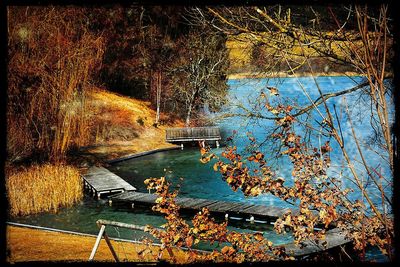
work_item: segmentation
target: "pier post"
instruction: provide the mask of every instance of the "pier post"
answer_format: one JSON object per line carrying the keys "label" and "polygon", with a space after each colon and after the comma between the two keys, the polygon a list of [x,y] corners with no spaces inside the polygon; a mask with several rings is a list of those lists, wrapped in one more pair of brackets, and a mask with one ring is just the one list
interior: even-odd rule
{"label": "pier post", "polygon": [[216,147],[219,148],[220,146],[219,142],[220,141],[216,140]]}
{"label": "pier post", "polygon": [[250,223],[253,224],[254,224],[254,218],[252,214],[250,217]]}
{"label": "pier post", "polygon": [[184,146],[182,142],[181,145],[181,150],[183,150]]}

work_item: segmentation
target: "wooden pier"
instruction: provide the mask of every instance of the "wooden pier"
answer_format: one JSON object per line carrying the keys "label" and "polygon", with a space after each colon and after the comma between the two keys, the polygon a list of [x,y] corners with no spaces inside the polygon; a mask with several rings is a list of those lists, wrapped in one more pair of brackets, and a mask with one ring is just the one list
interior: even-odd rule
{"label": "wooden pier", "polygon": [[[205,207],[209,209],[209,212],[236,217],[249,218],[250,220],[266,220],[267,222],[282,216],[285,212],[289,211],[289,209],[259,205],[225,201],[205,199],[181,197],[177,197],[175,200],[178,205],[184,210],[195,211],[200,210]],[[112,203],[128,204],[132,206],[147,206],[154,205],[157,195],[153,194],[136,192],[125,192],[120,194],[111,196],[109,197]]]}
{"label": "wooden pier", "polygon": [[[285,244],[286,253],[292,256],[300,259],[304,259],[309,256],[313,254],[319,253],[323,251],[331,250],[348,244],[352,242],[352,240],[346,237],[346,233],[338,228],[334,228],[326,231],[324,240],[318,244],[314,243],[316,242],[306,241],[304,243],[305,246],[300,247],[294,243]],[[325,247],[322,243],[326,242]]]}
{"label": "wooden pier", "polygon": [[[340,260],[340,256],[344,251],[343,247],[348,246],[352,243],[352,239],[346,237],[346,233],[339,228],[336,228],[326,231],[324,241],[316,243],[309,240],[303,242],[301,246],[293,242],[281,245],[278,247],[284,247],[287,254],[300,260],[306,260],[311,256],[324,251],[329,251],[336,250]],[[114,249],[110,240],[105,231],[106,226],[110,226],[134,230],[145,231],[146,227],[143,226],[113,221],[103,220],[99,219],[96,223],[100,230],[88,261],[93,260],[101,240],[104,237],[109,248],[116,261],[119,262],[118,256]],[[212,253],[208,251],[193,249],[203,253]],[[169,255],[172,257],[173,255],[172,251],[168,250]],[[184,246],[179,249],[187,250],[187,246]],[[161,231],[161,228],[155,228]],[[152,244],[161,245],[156,243]]]}
{"label": "wooden pier", "polygon": [[91,191],[94,197],[100,198],[104,194],[112,194],[126,192],[131,192],[137,189],[131,185],[124,180],[120,177],[106,169],[107,168],[93,166],[88,170],[86,174],[82,176],[84,182],[85,188]]}
{"label": "wooden pier", "polygon": [[[277,218],[281,216],[289,210],[288,208],[281,208],[235,202],[222,201],[182,197],[177,197],[175,200],[182,210],[191,211],[197,211],[205,207],[212,213],[224,216],[228,218],[236,217],[236,219],[245,219],[246,221],[255,222],[273,223]],[[305,247],[295,244],[294,242],[283,245],[289,255],[299,259],[305,259],[315,254],[325,251],[338,249],[351,243],[353,241],[345,236],[347,234],[338,228],[331,228],[326,231],[324,242],[317,243],[309,241],[304,242]],[[136,206],[145,206],[154,205],[158,196],[154,194],[135,192],[126,192],[119,194],[108,197],[112,203],[128,204],[133,208]],[[299,212],[297,210],[292,210],[293,215]]]}
{"label": "wooden pier", "polygon": [[172,128],[166,129],[166,142],[182,142],[203,141],[214,141],[218,142],[221,138],[220,131],[219,127],[188,127],[184,128]]}

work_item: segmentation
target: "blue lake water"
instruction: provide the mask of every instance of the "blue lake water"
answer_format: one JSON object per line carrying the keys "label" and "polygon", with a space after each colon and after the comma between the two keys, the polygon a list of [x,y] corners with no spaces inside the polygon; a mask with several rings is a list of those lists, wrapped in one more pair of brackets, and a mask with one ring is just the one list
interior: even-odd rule
{"label": "blue lake water", "polygon": [[[386,158],[382,158],[381,154],[387,156],[387,152],[373,142],[375,137],[370,115],[373,108],[370,101],[370,97],[360,90],[351,93],[327,99],[327,105],[333,117],[336,127],[340,126],[345,148],[361,179],[365,188],[378,208],[383,209],[380,191],[369,178],[365,169],[361,163],[361,159],[352,132],[348,117],[351,119],[365,159],[369,167],[374,169],[388,180],[381,180],[386,194],[391,198],[393,176]],[[269,96],[270,105],[285,102],[295,107],[304,107],[310,105],[312,100],[316,100],[320,95],[318,86],[323,94],[338,92],[352,88],[366,79],[362,77],[319,77],[314,80],[311,76],[298,78],[243,79],[229,81],[230,89],[230,104],[223,109],[222,113],[229,114],[245,114],[244,109],[251,110],[258,115],[273,116],[263,108],[264,102],[259,103],[257,100],[262,91],[269,95],[268,86],[276,87],[281,97]],[[234,140],[240,152],[245,152],[247,147],[250,143],[246,136],[248,132],[252,132],[253,136],[261,143],[266,142],[260,148],[266,155],[277,174],[285,178],[290,183],[292,170],[288,158],[275,159],[276,153],[273,149],[272,145],[266,138],[275,128],[275,121],[238,117],[229,117],[218,121],[226,136],[231,134],[235,129],[238,133]],[[323,105],[319,106],[308,114],[301,115],[297,119],[303,123],[296,126],[296,132],[313,146],[317,147],[329,140],[333,150],[330,154],[332,162],[328,175],[341,180],[344,188],[355,188],[354,181],[337,142],[332,138],[327,137],[315,131],[307,131],[304,122],[315,129],[323,130],[320,124],[327,115]],[[391,125],[394,121],[394,106],[388,97],[389,109],[389,119]],[[350,199],[360,199],[360,194],[356,192],[350,195]],[[391,212],[389,206],[385,206],[386,212]],[[347,115],[346,111],[346,105],[349,111]],[[388,86],[392,86],[388,80]]]}
{"label": "blue lake water", "polygon": [[[114,164],[109,169],[117,174],[143,192],[147,192],[143,181],[150,177],[158,177],[166,175],[174,184],[180,186],[180,196],[242,202],[283,207],[292,207],[272,195],[264,195],[256,197],[246,197],[239,191],[234,193],[230,188],[212,168],[212,164],[203,164],[199,162],[200,154],[197,148],[187,148],[183,150],[176,150],[158,153]],[[234,129],[238,132],[234,140],[239,152],[246,153],[246,148],[249,143],[246,136],[246,132],[251,132],[261,143],[274,127],[274,122],[267,120],[254,120],[250,118],[232,117],[218,119],[221,114],[245,114],[239,106],[265,114],[265,109],[260,111],[256,108],[258,104],[256,100],[262,91],[268,93],[267,85],[277,87],[281,97],[294,106],[306,106],[310,104],[310,99],[317,99],[319,95],[316,82],[324,93],[341,91],[352,87],[364,79],[360,77],[318,77],[315,81],[310,77],[302,78],[282,78],[229,80],[230,91],[229,95],[230,101],[218,114],[210,114],[215,120],[216,124],[220,126],[225,137],[231,135]],[[12,218],[13,221],[63,229],[92,233],[97,233],[98,229],[95,224],[96,219],[106,219],[141,225],[151,224],[158,227],[165,222],[162,217],[150,211],[143,209],[128,210],[116,207],[109,207],[106,201],[97,201],[86,196],[82,202],[70,208],[63,209],[57,214],[43,214],[19,218]],[[392,194],[392,176],[387,162],[376,153],[383,151],[371,142],[373,130],[370,124],[370,104],[367,97],[357,92],[345,96],[357,135],[364,142],[363,149],[366,158],[369,164],[381,172],[388,180],[385,190],[388,195]],[[299,125],[298,132],[305,135],[315,147],[330,139],[333,150],[331,154],[332,164],[328,174],[342,180],[344,187],[355,187],[350,174],[343,164],[343,158],[338,146],[334,140],[319,134],[308,133]],[[353,159],[358,161],[359,157],[344,110],[344,102],[343,97],[336,97],[326,101],[331,109],[335,106],[341,125],[347,151]],[[291,166],[287,159],[275,159],[276,153],[267,141],[260,149],[266,154],[274,171],[291,183]],[[244,223],[232,223],[229,228],[239,231],[264,231],[265,236],[278,244],[290,242],[291,237],[287,235],[281,236],[274,234],[269,225],[251,225]],[[363,181],[375,204],[382,208],[380,194],[376,187],[367,178]],[[321,105],[319,111],[313,111],[308,118],[308,123],[312,126],[318,128],[322,118],[326,113]],[[120,230],[109,234],[113,236],[133,239],[137,239],[144,233],[134,233]],[[361,165],[355,162],[356,169],[362,177],[366,177],[365,172]],[[282,100],[270,96],[271,103],[277,103]],[[219,155],[224,148],[214,148],[213,152]],[[361,197],[356,191],[351,196],[354,200]],[[305,120],[307,115],[303,115],[298,119]],[[372,150],[367,149],[365,145],[371,145]],[[391,208],[385,207],[389,213]],[[378,255],[372,251],[370,255]]]}

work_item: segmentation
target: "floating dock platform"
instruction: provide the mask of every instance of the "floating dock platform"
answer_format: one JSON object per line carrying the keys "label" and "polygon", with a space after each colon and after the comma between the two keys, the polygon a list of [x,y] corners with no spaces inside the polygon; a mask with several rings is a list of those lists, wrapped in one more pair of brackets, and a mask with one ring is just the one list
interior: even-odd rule
{"label": "floating dock platform", "polygon": [[106,195],[118,193],[135,191],[137,189],[128,183],[120,177],[103,167],[98,167],[94,166],[88,169],[87,173],[82,176],[84,183],[85,188],[91,191],[94,197],[100,198],[101,195],[108,194]]}

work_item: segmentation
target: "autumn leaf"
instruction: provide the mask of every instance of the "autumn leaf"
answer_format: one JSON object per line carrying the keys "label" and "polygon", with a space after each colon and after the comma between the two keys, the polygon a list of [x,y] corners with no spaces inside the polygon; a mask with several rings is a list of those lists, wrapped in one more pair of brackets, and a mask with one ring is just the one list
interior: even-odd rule
{"label": "autumn leaf", "polygon": [[295,138],[295,135],[293,134],[290,135],[289,134],[286,141],[289,142],[294,142]]}
{"label": "autumn leaf", "polygon": [[274,87],[269,86],[265,87],[270,91],[270,94],[271,96],[275,96],[279,95],[278,89]]}
{"label": "autumn leaf", "polygon": [[228,166],[226,165],[222,165],[221,168],[221,173],[226,173],[227,171]]}
{"label": "autumn leaf", "polygon": [[192,236],[188,236],[185,241],[187,247],[191,247],[193,245],[193,241],[194,241]]}
{"label": "autumn leaf", "polygon": [[221,253],[229,256],[233,254],[234,252],[235,254],[235,249],[232,247],[226,246],[221,249]]}
{"label": "autumn leaf", "polygon": [[256,157],[257,160],[259,160],[263,158],[264,156],[262,153],[258,152],[255,157]]}
{"label": "autumn leaf", "polygon": [[214,171],[218,171],[218,165],[219,167],[218,163],[215,163],[213,166]]}
{"label": "autumn leaf", "polygon": [[178,234],[174,236],[174,243],[177,243],[181,237],[180,234]]}
{"label": "autumn leaf", "polygon": [[262,234],[263,233],[257,233],[259,232],[255,233],[254,232],[254,236],[253,234],[255,240],[260,241],[262,241],[264,238]]}
{"label": "autumn leaf", "polygon": [[253,196],[257,196],[263,191],[258,187],[253,187],[252,189],[251,187],[250,194]]}
{"label": "autumn leaf", "polygon": [[291,220],[291,215],[288,215],[285,219],[285,223],[287,226],[291,226],[292,225]]}
{"label": "autumn leaf", "polygon": [[319,212],[319,216],[322,221],[326,216],[327,213],[326,213],[325,209],[321,209]]}
{"label": "autumn leaf", "polygon": [[200,162],[205,163],[203,164],[208,163],[211,159],[211,157],[209,156],[207,157],[202,157],[200,160]]}
{"label": "autumn leaf", "polygon": [[273,107],[270,111],[272,114],[277,115],[279,114],[279,111],[277,109],[273,109]]}

